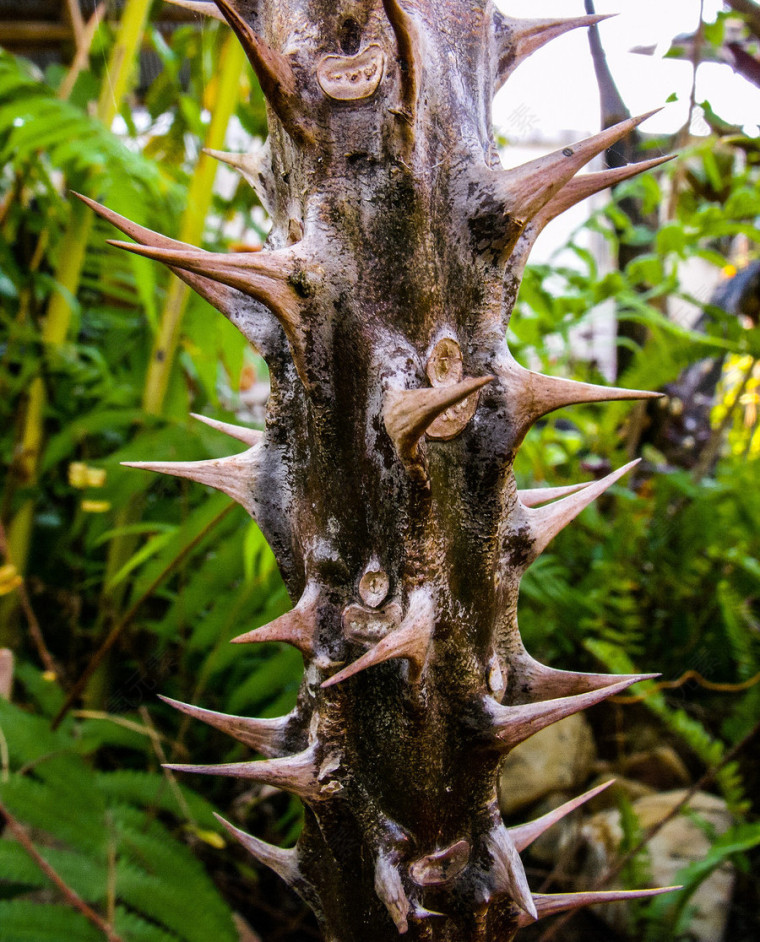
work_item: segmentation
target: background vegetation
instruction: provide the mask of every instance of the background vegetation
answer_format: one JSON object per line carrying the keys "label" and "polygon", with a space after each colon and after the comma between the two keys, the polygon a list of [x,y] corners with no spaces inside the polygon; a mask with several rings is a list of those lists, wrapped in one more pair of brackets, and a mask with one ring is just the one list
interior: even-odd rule
{"label": "background vegetation", "polygon": [[[225,497],[191,484],[123,470],[120,460],[200,458],[230,454],[230,440],[189,415],[260,422],[265,366],[221,316],[151,263],[105,245],[114,232],[68,195],[80,191],[152,229],[211,248],[257,248],[266,233],[263,209],[246,183],[217,168],[201,147],[243,146],[265,135],[264,102],[228,30],[215,24],[159,31],[149,0],[128,0],[119,19],[93,21],[74,66],[39,71],[24,59],[0,52],[0,451],[4,468],[0,515],[0,646],[15,651],[13,695],[0,700],[0,812],[7,826],[0,848],[0,942],[83,940],[251,940],[251,925],[265,940],[319,938],[301,904],[223,838],[214,809],[275,844],[286,845],[297,836],[301,815],[294,800],[227,780],[177,781],[160,763],[185,756],[217,762],[246,758],[245,749],[169,710],[156,693],[230,713],[276,716],[292,708],[302,669],[299,653],[280,646],[231,648],[228,640],[283,613],[290,605],[269,550],[255,525]],[[760,492],[757,486],[760,327],[681,283],[682,262],[696,255],[722,269],[745,266],[759,255],[759,145],[709,112],[713,134],[696,140],[682,134],[681,156],[663,176],[630,183],[589,224],[608,240],[614,255],[636,248],[624,269],[600,277],[595,259],[573,241],[578,265],[529,268],[510,339],[519,358],[557,373],[599,381],[593,364],[576,359],[567,337],[611,299],[621,324],[639,325],[620,384],[661,389],[704,360],[723,367],[707,431],[693,461],[683,461],[654,434],[677,413],[673,394],[663,409],[604,406],[558,414],[532,433],[517,466],[523,486],[574,484],[640,453],[646,460],[631,489],[620,487],[561,536],[525,580],[520,624],[530,651],[561,668],[661,669],[665,683],[616,708],[623,724],[647,724],[676,747],[697,782],[725,796],[736,822],[701,866],[682,874],[685,892],[639,911],[635,938],[688,940],[690,893],[711,870],[730,858],[741,879],[731,923],[732,942],[757,938],[758,888],[751,875],[760,833],[757,821],[760,769],[749,745],[760,716]],[[665,300],[681,296],[699,304],[705,315],[698,331],[667,318]],[[161,66],[134,108],[140,49]],[[721,21],[702,36],[705,50],[721,51]],[[659,227],[639,221],[666,204]],[[600,743],[613,763],[617,749],[600,732]]]}

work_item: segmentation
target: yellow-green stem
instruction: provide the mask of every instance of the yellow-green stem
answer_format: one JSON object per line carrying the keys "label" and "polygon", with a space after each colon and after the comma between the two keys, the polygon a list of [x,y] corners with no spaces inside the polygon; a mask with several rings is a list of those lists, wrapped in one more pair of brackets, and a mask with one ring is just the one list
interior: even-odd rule
{"label": "yellow-green stem", "polygon": [[[162,413],[190,291],[179,279],[173,278],[169,287],[159,323],[143,394],[143,408],[150,416]],[[244,52],[231,35],[221,53],[221,70],[216,95],[211,105],[212,117],[205,140],[205,146],[210,149],[221,149],[224,145],[227,128],[237,106],[241,80],[247,62]],[[211,204],[214,183],[218,165],[214,159],[203,153],[190,182],[187,205],[179,230],[179,239],[195,245],[202,240],[204,224]],[[136,545],[136,537],[128,535],[114,538],[109,547],[104,584],[108,587],[112,578],[128,560]],[[114,590],[105,589],[101,602],[101,622],[116,619],[127,584],[122,583]],[[142,504],[135,500],[117,514],[116,527],[121,529],[141,518]],[[98,703],[99,697],[95,687],[88,690],[87,703]]]}
{"label": "yellow-green stem", "polygon": [[[47,310],[41,339],[50,353],[66,341],[73,313],[71,299],[76,297],[81,277],[87,243],[93,222],[92,213],[85,212],[83,206],[77,205],[72,208],[67,230],[61,240],[62,251],[56,272],[56,281],[59,287],[52,295]],[[110,126],[127,91],[138,59],[141,42],[152,0],[127,0],[107,71],[107,81],[98,103],[97,115],[106,125]],[[21,477],[25,485],[34,484],[37,480],[43,437],[43,425],[47,399],[43,378],[39,377],[31,384],[21,442]],[[30,498],[21,508],[9,527],[9,551],[19,571],[25,571],[34,519],[34,501]]]}
{"label": "yellow-green stem", "polygon": [[[143,397],[143,410],[152,415],[159,415],[162,411],[179,339],[181,325],[190,292],[186,285],[174,278],[169,288],[153,349]],[[223,148],[227,128],[237,105],[241,78],[246,65],[245,53],[231,35],[223,49],[221,61],[222,68],[215,102],[212,107],[212,117],[204,146],[211,149]],[[181,241],[196,244],[202,239],[205,220],[211,204],[213,186],[217,168],[216,160],[202,153],[189,188],[187,206],[178,236]]]}

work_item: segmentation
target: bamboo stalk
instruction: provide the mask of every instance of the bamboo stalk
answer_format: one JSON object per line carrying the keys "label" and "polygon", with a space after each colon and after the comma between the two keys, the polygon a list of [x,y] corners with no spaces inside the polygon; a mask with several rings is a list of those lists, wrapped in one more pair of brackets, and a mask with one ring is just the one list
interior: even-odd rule
{"label": "bamboo stalk", "polygon": [[[169,289],[155,340],[143,398],[143,407],[148,414],[157,415],[162,412],[180,334],[180,329],[191,290],[178,279],[173,279]],[[241,77],[246,66],[246,58],[241,46],[230,36],[223,49],[221,56],[222,70],[215,102],[212,107],[212,118],[204,145],[209,149],[223,148],[227,128],[237,106]],[[202,240],[204,223],[211,205],[213,187],[218,165],[216,160],[203,153],[195,170],[188,193],[187,207],[183,217],[179,237],[180,241],[196,244]]]}
{"label": "bamboo stalk", "polygon": [[[146,413],[156,416],[162,413],[174,363],[183,320],[191,290],[177,278],[173,278],[169,286],[154,342],[150,364],[143,393],[142,404]],[[223,47],[220,60],[222,68],[214,101],[210,105],[212,117],[204,143],[205,148],[215,150],[223,147],[229,123],[237,107],[241,78],[247,66],[246,55],[231,35]],[[210,208],[218,162],[204,153],[199,160],[189,186],[186,208],[180,225],[179,238],[184,242],[196,244],[202,241],[205,220]],[[103,586],[109,586],[113,577],[125,564],[135,549],[136,537],[128,535],[115,537],[109,546]],[[100,607],[99,630],[109,617],[117,622],[127,584],[122,582],[115,590],[104,588]],[[121,529],[138,520],[142,512],[141,500],[134,500],[119,512],[115,525]],[[88,687],[86,699],[89,706],[97,705],[102,698],[97,690],[100,678],[96,676]]]}
{"label": "bamboo stalk", "polygon": [[[72,207],[67,230],[61,241],[65,249],[61,254],[55,278],[59,288],[50,298],[42,334],[43,345],[51,352],[65,342],[73,315],[72,298],[76,297],[81,277],[87,244],[93,223],[93,216],[81,204]],[[103,87],[96,113],[102,122],[110,127],[127,92],[136,64],[143,33],[151,5],[151,0],[127,0],[107,71],[108,81]],[[25,485],[36,483],[43,440],[43,427],[47,398],[44,380],[40,376],[31,383],[21,441],[21,472]],[[30,499],[24,503],[8,529],[9,550],[19,570],[23,572],[26,568],[34,517],[34,501]]]}

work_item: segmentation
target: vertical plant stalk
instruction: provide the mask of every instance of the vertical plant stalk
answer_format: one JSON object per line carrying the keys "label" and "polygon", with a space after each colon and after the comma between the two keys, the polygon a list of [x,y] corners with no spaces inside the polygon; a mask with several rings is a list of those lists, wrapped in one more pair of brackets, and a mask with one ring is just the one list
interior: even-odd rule
{"label": "vertical plant stalk", "polygon": [[[73,205],[67,229],[61,241],[61,253],[55,275],[57,287],[49,301],[42,333],[42,341],[47,354],[53,354],[67,339],[73,314],[73,304],[78,292],[86,250],[93,223],[93,216],[81,205]],[[105,125],[110,127],[127,92],[137,63],[145,25],[152,0],[127,0],[122,15],[115,45],[112,51],[107,72],[107,81],[103,88],[97,107],[97,116]],[[36,483],[44,437],[44,416],[47,404],[47,396],[44,379],[39,376],[31,383],[20,445],[20,466],[23,483],[28,487]],[[22,506],[9,527],[9,549],[20,571],[24,572],[28,555],[35,512],[34,500],[30,498]]]}
{"label": "vertical plant stalk", "polygon": [[[168,292],[154,344],[143,397],[143,408],[149,415],[161,415],[179,340],[182,321],[190,294],[189,287],[178,279],[172,279]],[[211,108],[212,115],[204,145],[206,149],[219,149],[223,147],[229,123],[235,112],[240,92],[240,85],[246,64],[245,53],[233,37],[229,37],[224,46],[220,59],[221,67],[218,90]],[[202,239],[205,221],[211,205],[217,168],[216,160],[202,152],[192,178],[187,197],[187,203],[178,239],[183,242],[196,243]]]}
{"label": "vertical plant stalk", "polygon": [[[171,279],[159,321],[142,398],[144,412],[153,416],[161,416],[175,360],[182,324],[190,294],[188,286],[180,279]],[[212,116],[203,147],[215,150],[223,147],[229,124],[236,110],[246,63],[245,53],[231,35],[225,42],[220,59],[221,67],[216,94],[211,104]],[[179,239],[184,242],[196,243],[202,239],[205,221],[211,206],[218,163],[206,153],[202,153],[189,184],[186,207],[180,226]],[[117,536],[109,544],[104,581],[105,588],[101,606],[101,619],[108,617],[118,621],[126,583],[114,590],[109,589],[110,582],[128,560],[137,542],[131,536]],[[118,513],[115,523],[117,530],[125,527],[139,519],[142,509],[141,501],[135,500]]]}
{"label": "vertical plant stalk", "polygon": [[265,759],[211,766],[167,766],[175,771],[234,777],[295,793],[306,805],[304,828],[294,849],[275,848],[223,821],[229,833],[303,897],[316,914],[328,942],[393,942],[401,933],[414,942],[509,942],[531,921],[594,903],[656,895],[660,890],[550,896],[532,893],[520,855],[557,818],[508,829],[500,814],[496,785],[504,755],[543,728],[620,693],[646,677],[567,673],[536,662],[521,643],[516,614],[521,577],[557,534],[634,466],[562,493],[518,493],[513,461],[529,429],[547,413],[573,404],[649,398],[646,392],[598,387],[534,373],[517,364],[504,339],[529,252],[545,225],[582,199],[656,165],[659,160],[575,178],[584,166],[640,125],[646,114],[510,171],[499,166],[491,119],[492,96],[526,56],[563,32],[598,22],[598,17],[520,20],[503,15],[487,0],[181,0],[181,5],[224,17],[239,38],[261,83],[269,107],[270,143],[260,160],[243,162],[243,174],[266,196],[274,225],[266,247],[259,253],[211,253],[145,229],[99,206],[95,209],[133,240],[117,246],[162,262],[219,309],[266,358],[272,381],[265,432],[227,428],[248,447],[230,458],[182,463],[151,461],[132,466],[217,487],[247,508],[274,550],[295,608],[255,632],[242,629],[237,644],[289,643],[304,656],[305,672],[296,709],[277,720],[228,715],[174,702],[179,711],[230,734]]}

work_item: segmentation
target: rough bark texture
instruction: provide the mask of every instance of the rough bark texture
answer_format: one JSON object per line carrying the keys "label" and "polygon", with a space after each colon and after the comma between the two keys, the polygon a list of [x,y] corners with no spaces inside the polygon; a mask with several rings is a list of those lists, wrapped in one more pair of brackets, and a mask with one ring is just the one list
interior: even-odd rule
{"label": "rough bark texture", "polygon": [[274,227],[265,252],[215,256],[150,232],[91,204],[137,242],[123,247],[166,263],[237,325],[268,361],[273,382],[265,433],[230,429],[251,448],[229,460],[144,467],[214,484],[250,510],[272,546],[296,606],[292,613],[238,641],[288,641],[302,650],[307,665],[298,708],[279,722],[227,717],[177,703],[177,707],[239,738],[268,759],[192,771],[241,777],[291,790],[306,803],[306,825],[296,848],[283,852],[229,827],[251,852],[282,875],[316,911],[328,942],[389,942],[402,933],[419,942],[508,942],[527,921],[587,903],[585,897],[532,897],[518,853],[556,819],[508,831],[501,820],[496,792],[497,772],[505,753],[539,729],[627,688],[639,678],[565,673],[539,665],[523,648],[515,619],[521,575],[561,528],[624,473],[562,492],[518,494],[511,466],[530,425],[555,408],[582,402],[647,396],[538,376],[516,364],[504,334],[530,247],[545,223],[580,199],[657,162],[572,179],[581,167],[639,124],[635,119],[512,172],[501,169],[492,134],[491,97],[521,60],[549,39],[600,18],[518,21],[505,18],[486,0],[221,0],[181,4],[228,20],[246,49],[269,102],[271,139],[260,156],[235,159],[271,212]]}

